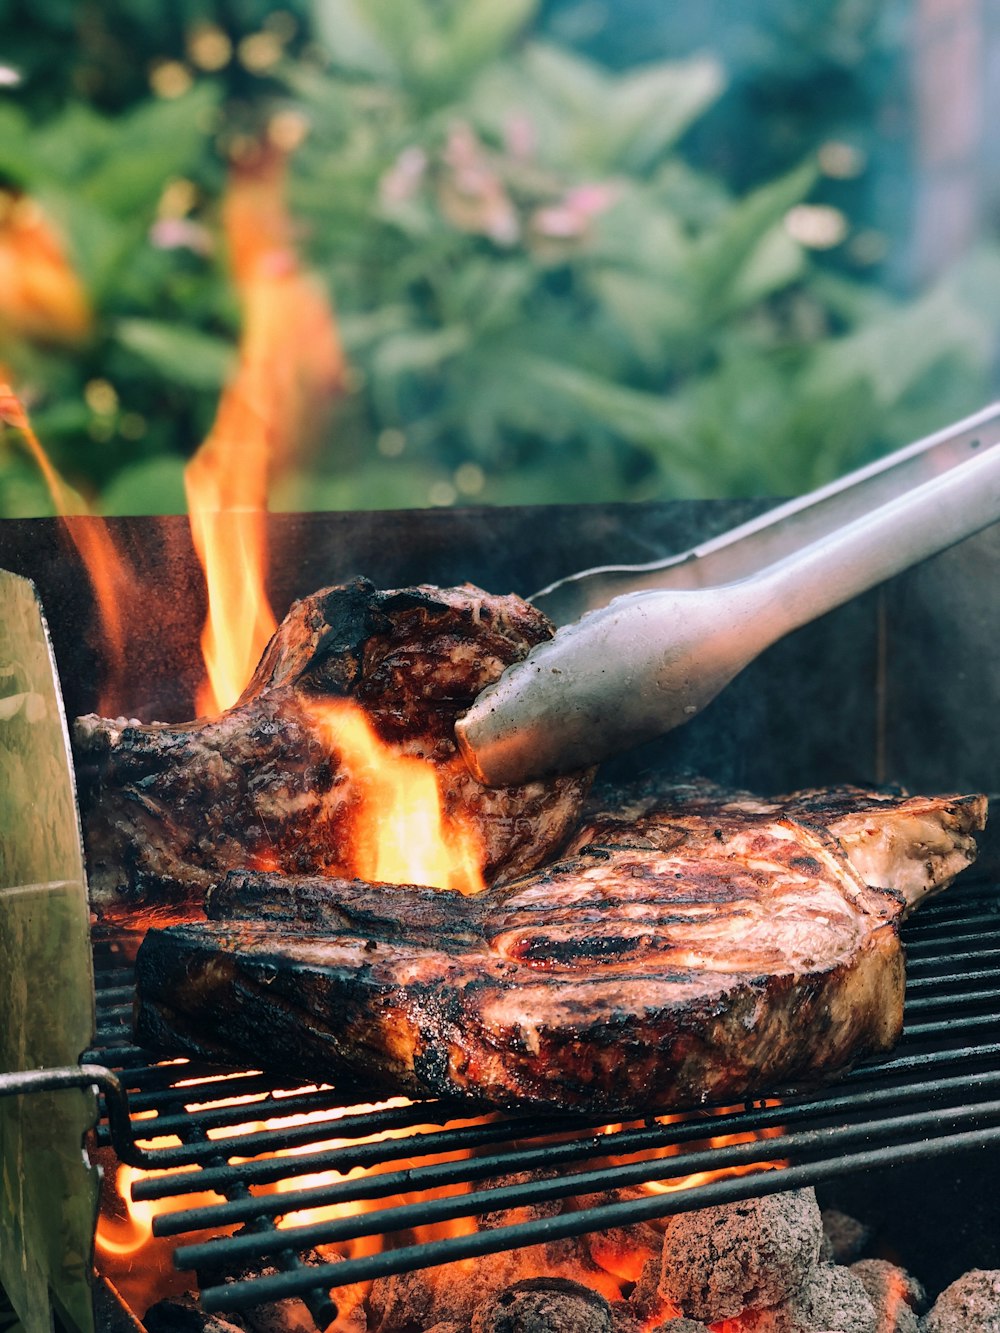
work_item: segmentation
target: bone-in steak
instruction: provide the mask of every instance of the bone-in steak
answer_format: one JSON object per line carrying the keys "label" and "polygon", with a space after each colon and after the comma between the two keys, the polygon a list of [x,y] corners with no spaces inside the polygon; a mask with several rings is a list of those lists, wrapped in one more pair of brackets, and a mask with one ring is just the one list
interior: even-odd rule
{"label": "bone-in steak", "polygon": [[[622,1113],[732,1101],[826,1078],[862,1055],[890,1048],[901,1031],[904,967],[897,926],[906,903],[901,894],[867,885],[837,840],[822,828],[737,804],[706,804],[671,827],[662,820],[627,846],[624,837],[593,838],[577,855],[476,897],[350,882],[236,873],[209,895],[209,923],[150,931],[138,955],[137,1037],[165,1050],[225,1061],[248,1059],[370,1090],[469,1098],[504,1108],[581,1109]],[[941,798],[942,829],[957,798]],[[985,802],[971,806],[981,827]],[[891,799],[876,808],[891,817]]]}
{"label": "bone-in steak", "polygon": [[230,868],[263,867],[290,874],[354,873],[348,855],[352,814],[358,793],[316,711],[326,701],[350,698],[362,706],[377,735],[401,752],[431,760],[441,780],[445,817],[460,811],[475,824],[482,846],[486,882],[524,872],[557,849],[578,817],[591,773],[498,789],[486,789],[473,779],[457,752],[453,724],[478,693],[553,631],[544,615],[516,596],[492,596],[470,585],[451,589],[426,586],[383,592],[364,579],[344,586],[325,589],[295,604],[279,627],[241,699],[219,717],[181,725],[148,724],[89,716],[76,720],[74,734],[92,902],[101,909],[126,898],[130,903],[189,900],[200,905],[206,888]]}

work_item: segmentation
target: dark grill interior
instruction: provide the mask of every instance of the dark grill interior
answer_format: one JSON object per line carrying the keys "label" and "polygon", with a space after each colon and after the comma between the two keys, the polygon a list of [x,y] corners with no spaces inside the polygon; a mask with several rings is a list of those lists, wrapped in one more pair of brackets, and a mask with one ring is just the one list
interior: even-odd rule
{"label": "dark grill interior", "polygon": [[[212,1190],[223,1196],[218,1203],[165,1213],[154,1220],[154,1234],[183,1237],[174,1261],[198,1273],[203,1306],[209,1311],[236,1310],[295,1294],[306,1301],[320,1327],[332,1318],[337,1286],[363,1280],[864,1172],[1000,1143],[1000,1032],[995,1021],[1000,990],[1000,888],[972,881],[923,906],[903,931],[909,961],[904,1038],[891,1056],[861,1066],[827,1090],[724,1112],[696,1111],[663,1125],[654,1119],[617,1127],[577,1118],[472,1118],[468,1109],[436,1102],[351,1111],[333,1088],[293,1088],[259,1073],[160,1063],[128,1040],[132,977],[120,943],[106,935],[95,942],[99,1027],[97,1044],[83,1059],[115,1069],[127,1090],[131,1133],[111,1135],[106,1118],[97,1129],[98,1143],[114,1142],[120,1157],[144,1168],[183,1168],[135,1182],[134,1198],[149,1200]],[[579,1207],[576,1211],[441,1240],[419,1241],[411,1230],[431,1223],[723,1169],[778,1162],[783,1168],[690,1183],[687,1188]],[[315,1247],[384,1234],[388,1239],[381,1253],[317,1265],[303,1256]],[[368,1210],[323,1222],[287,1218],[297,1210],[362,1201]],[[325,1112],[327,1120],[277,1124],[234,1135],[236,1126]],[[151,1135],[177,1135],[179,1146],[150,1148],[140,1145]],[[771,1136],[748,1142],[719,1142],[719,1137],[764,1131]],[[239,1235],[207,1238],[201,1234],[221,1226],[245,1228]],[[502,1177],[541,1169],[545,1175],[504,1185]],[[278,1181],[288,1182],[283,1193],[254,1193]],[[233,1106],[205,1105],[238,1096],[252,1099]],[[464,1192],[428,1198],[426,1192],[444,1187]],[[338,1179],[304,1181],[318,1173],[338,1173]],[[435,1160],[462,1150],[473,1154],[458,1160]],[[280,1271],[254,1276],[264,1265]],[[343,1178],[358,1166],[367,1174]],[[267,1156],[292,1148],[294,1156]]]}

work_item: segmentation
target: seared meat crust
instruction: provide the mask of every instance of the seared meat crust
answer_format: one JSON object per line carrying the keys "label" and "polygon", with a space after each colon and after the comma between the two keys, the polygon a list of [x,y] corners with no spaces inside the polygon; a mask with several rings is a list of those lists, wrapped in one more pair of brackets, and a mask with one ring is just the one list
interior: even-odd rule
{"label": "seared meat crust", "polygon": [[181,725],[148,724],[88,716],[76,720],[74,734],[92,901],[96,906],[164,900],[201,902],[206,889],[231,868],[265,868],[289,874],[351,873],[346,857],[347,826],[357,794],[315,713],[314,704],[349,697],[363,707],[379,736],[403,752],[430,759],[443,779],[445,816],[461,810],[471,817],[483,842],[486,881],[526,871],[557,849],[578,817],[591,773],[493,790],[475,782],[456,751],[453,723],[484,687],[553,632],[547,618],[518,597],[489,595],[469,584],[452,590],[426,586],[383,592],[364,579],[344,586],[326,589],[295,604],[273,637],[242,699],[219,717]]}
{"label": "seared meat crust", "polygon": [[898,934],[903,898],[865,884],[834,837],[785,817],[716,808],[709,817],[686,814],[682,827],[654,824],[633,842],[595,837],[578,854],[476,898],[344,881],[233,874],[208,897],[209,923],[150,931],[138,955],[137,1038],[164,1049],[224,1061],[247,1058],[364,1089],[469,1099],[507,1109],[580,1110],[623,1114],[734,1101],[822,1080],[864,1054],[891,1048],[901,1029],[904,969]]}
{"label": "seared meat crust", "polygon": [[596,796],[584,823],[566,849],[573,853],[592,843],[638,847],[672,845],[700,834],[706,820],[724,823],[731,818],[784,818],[835,837],[860,875],[869,886],[890,888],[903,896],[908,911],[925,897],[944,888],[976,858],[976,833],[985,827],[988,803],[985,795],[910,796],[898,788],[876,789],[842,785],[767,798],[719,787],[703,778],[666,786],[659,782],[619,800]]}

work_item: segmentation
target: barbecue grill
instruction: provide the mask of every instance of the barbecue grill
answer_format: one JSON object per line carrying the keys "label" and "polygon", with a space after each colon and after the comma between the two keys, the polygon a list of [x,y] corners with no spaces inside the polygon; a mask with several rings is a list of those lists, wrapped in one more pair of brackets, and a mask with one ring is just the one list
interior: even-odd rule
{"label": "barbecue grill", "polygon": [[[225,1283],[211,1277],[200,1286],[205,1310],[237,1310],[292,1295],[305,1299],[321,1328],[334,1316],[327,1289],[378,1276],[623,1225],[945,1153],[1000,1145],[1000,1038],[995,1017],[1000,991],[1000,898],[994,885],[973,884],[928,906],[905,929],[910,972],[903,1040],[891,1056],[865,1064],[823,1092],[716,1114],[694,1112],[678,1123],[610,1127],[599,1120],[502,1117],[469,1124],[469,1109],[429,1102],[361,1112],[344,1105],[334,1089],[287,1090],[287,1082],[253,1073],[157,1065],[149,1054],[129,1044],[128,968],[117,965],[114,947],[102,941],[95,948],[100,1043],[83,1058],[116,1071],[118,1083],[107,1087],[98,1143],[112,1143],[120,1159],[140,1167],[183,1169],[137,1182],[132,1195],[145,1201],[213,1189],[226,1201],[162,1214],[153,1223],[154,1235],[186,1237],[175,1258],[180,1267],[218,1275],[277,1264],[284,1272]],[[318,1245],[408,1231],[426,1224],[575,1196],[600,1194],[651,1181],[671,1183],[696,1173],[777,1161],[783,1166],[638,1198],[581,1207],[578,1211],[432,1242],[414,1243],[342,1263],[310,1266],[298,1256]],[[275,1227],[274,1222],[300,1210],[365,1200],[373,1209],[342,1220]],[[226,1136],[237,1125],[304,1114],[331,1113],[336,1119]],[[355,1179],[302,1187],[295,1182],[320,1171],[346,1174],[359,1166],[380,1171]],[[495,1178],[538,1169],[556,1173],[523,1183],[496,1187]],[[711,1147],[708,1138],[766,1131],[775,1137]],[[248,1222],[254,1229],[238,1236],[199,1239],[200,1232]],[[171,1134],[182,1140],[178,1147],[143,1148],[148,1136]],[[446,1198],[418,1197],[444,1185],[469,1186],[469,1192]],[[281,1194],[252,1195],[249,1190],[281,1180],[294,1186]],[[240,1096],[255,1100],[201,1111],[199,1104]],[[473,1153],[467,1161],[424,1162],[460,1149]],[[418,1196],[413,1203],[392,1204],[400,1192]],[[265,1156],[292,1147],[294,1157]],[[343,1146],[321,1147],[333,1135]],[[193,1093],[189,1080],[207,1076]]]}
{"label": "barbecue grill", "polygon": [[[102,1092],[96,1143],[126,1164],[171,1172],[136,1181],[135,1199],[169,1198],[181,1206],[154,1219],[155,1234],[180,1238],[174,1261],[196,1274],[205,1310],[236,1310],[297,1294],[321,1327],[333,1316],[338,1286],[412,1269],[952,1154],[956,1173],[970,1150],[1000,1164],[1000,896],[993,884],[996,861],[987,843],[977,877],[925,906],[903,930],[909,958],[905,1036],[893,1054],[858,1068],[829,1088],[735,1109],[701,1108],[678,1119],[615,1126],[573,1118],[474,1117],[467,1108],[436,1102],[353,1108],[333,1089],[250,1072],[165,1063],[130,1043],[130,935],[103,926],[92,935],[98,1027],[81,1072],[42,1076],[23,1068],[5,1076],[6,1090],[97,1084]],[[995,527],[809,626],[772,648],[688,727],[613,763],[612,779],[662,766],[698,770],[717,781],[768,791],[850,780],[899,780],[917,790],[998,790],[998,761],[991,726],[1000,702],[1000,677],[989,649],[1000,640],[1000,534]],[[704,539],[764,508],[746,501],[698,504],[275,517],[271,521],[275,605],[361,572],[383,585],[472,580],[495,591],[526,591],[585,564],[652,559]],[[129,712],[174,721],[189,705],[204,601],[182,519],[114,521],[118,544],[135,552],[147,585],[133,612],[149,618],[145,660],[129,664],[137,690]],[[94,709],[107,671],[86,579],[53,520],[25,520],[0,527],[0,565],[34,578],[47,613],[69,716]],[[574,1197],[576,1210],[440,1240],[415,1240],[414,1227]],[[392,1237],[381,1253],[317,1265],[314,1247],[369,1236]],[[290,1216],[308,1208],[362,1201],[365,1211],[324,1222]],[[687,1187],[610,1199],[608,1192],[651,1181]],[[696,1173],[751,1166],[767,1168],[697,1183]],[[220,1201],[187,1205],[184,1195],[210,1190]],[[171,620],[168,645],[155,622],[166,607]],[[151,1136],[176,1136],[176,1146],[150,1146]],[[217,1227],[242,1228],[236,1236],[212,1236]],[[282,1193],[253,1192],[281,1180]],[[444,1185],[463,1192],[429,1197]]]}

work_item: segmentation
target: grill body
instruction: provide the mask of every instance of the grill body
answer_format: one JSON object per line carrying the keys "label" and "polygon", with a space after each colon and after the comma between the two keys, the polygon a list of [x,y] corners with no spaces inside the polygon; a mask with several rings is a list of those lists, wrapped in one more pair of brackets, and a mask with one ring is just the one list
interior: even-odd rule
{"label": "grill body", "polygon": [[[1000,941],[994,884],[1000,864],[988,836],[976,881],[924,907],[906,929],[910,959],[906,1035],[896,1053],[823,1091],[711,1116],[702,1111],[675,1124],[607,1125],[494,1119],[475,1124],[458,1108],[428,1103],[351,1111],[332,1089],[287,1089],[261,1074],[159,1067],[126,1037],[130,998],[127,940],[94,937],[100,1020],[89,1058],[122,1071],[134,1127],[117,1137],[121,1158],[178,1171],[137,1181],[136,1198],[217,1188],[222,1200],[207,1209],[187,1204],[156,1219],[158,1231],[183,1237],[177,1261],[200,1274],[206,1308],[238,1308],[295,1292],[306,1298],[319,1324],[329,1315],[337,1284],[808,1183],[849,1181],[911,1162],[952,1160],[959,1178],[970,1160],[1000,1162],[1000,1035],[993,1017],[1000,992]],[[618,782],[651,770],[700,772],[715,781],[765,792],[847,781],[896,781],[916,790],[1000,790],[1000,749],[994,741],[1000,711],[1000,527],[988,530],[776,644],[690,724],[609,764],[608,776]],[[586,564],[645,561],[668,555],[748,518],[766,502],[722,502],[271,517],[272,603],[280,616],[294,598],[362,573],[384,587],[471,581],[494,592],[529,592]],[[112,536],[138,572],[125,614],[137,633],[118,710],[144,719],[179,720],[190,715],[205,597],[184,518],[111,520]],[[99,708],[114,667],[105,656],[87,577],[54,519],[0,523],[0,565],[35,579],[45,605],[69,717]],[[676,1153],[667,1164],[679,1174],[780,1161],[787,1164],[671,1193],[659,1192],[444,1241],[419,1242],[319,1269],[303,1262],[310,1249],[535,1202],[668,1179],[662,1154]],[[363,1215],[288,1224],[288,1212],[322,1202],[370,1208]],[[154,1149],[135,1142],[150,1118],[180,1146]],[[497,1185],[497,1178],[543,1165],[557,1175],[522,1185]],[[275,1273],[221,1284],[218,1274],[243,1272],[266,1260]],[[774,1136],[720,1148],[711,1137],[766,1133]],[[219,1242],[209,1232],[218,1225],[251,1227],[245,1234]],[[259,1125],[230,1152],[226,1139],[249,1120]],[[445,1184],[460,1190],[455,1198],[428,1198],[424,1192]],[[196,1102],[179,1080],[205,1077]],[[236,1090],[253,1101],[205,1108],[205,1102],[230,1100]],[[290,1194],[264,1194],[279,1178],[292,1183]],[[339,1172],[319,1187],[303,1177]],[[358,1165],[373,1169],[364,1177],[342,1179]],[[400,1191],[414,1198],[404,1205],[385,1202]],[[66,994],[67,1013],[81,998]],[[323,1120],[289,1123],[311,1113]]]}
{"label": "grill body", "polygon": [[[109,937],[95,943],[100,1043],[85,1058],[112,1066],[129,1092],[130,1131],[118,1149],[148,1170],[171,1171],[138,1179],[132,1187],[136,1200],[183,1199],[211,1189],[220,1200],[183,1206],[154,1218],[154,1235],[184,1238],[174,1260],[200,1276],[201,1298],[206,1310],[235,1310],[292,1295],[305,1299],[321,1326],[340,1287],[370,1278],[671,1215],[682,1211],[943,1157],[1000,1152],[1000,886],[972,881],[925,906],[904,928],[908,965],[904,1035],[892,1054],[863,1064],[824,1089],[739,1108],[711,1108],[616,1126],[574,1117],[475,1117],[462,1107],[433,1101],[359,1108],[344,1103],[333,1087],[295,1087],[257,1072],[160,1063],[129,1041],[130,970],[119,945]],[[415,1228],[554,1200],[577,1200],[575,1211],[434,1241],[413,1239]],[[316,1264],[303,1261],[314,1249],[388,1235],[410,1238],[368,1257]],[[316,1222],[308,1210],[362,1203],[366,1211]],[[652,1193],[615,1198],[615,1191],[652,1182],[661,1187]],[[699,1182],[699,1174],[749,1167],[759,1170]],[[149,1139],[170,1135],[178,1145],[149,1149]],[[212,1233],[233,1225],[252,1228],[226,1238]],[[110,1125],[102,1121],[98,1143],[112,1143]],[[280,1271],[231,1280],[270,1266]],[[282,1193],[262,1192],[281,1180]],[[433,1196],[444,1185],[459,1193]]]}

